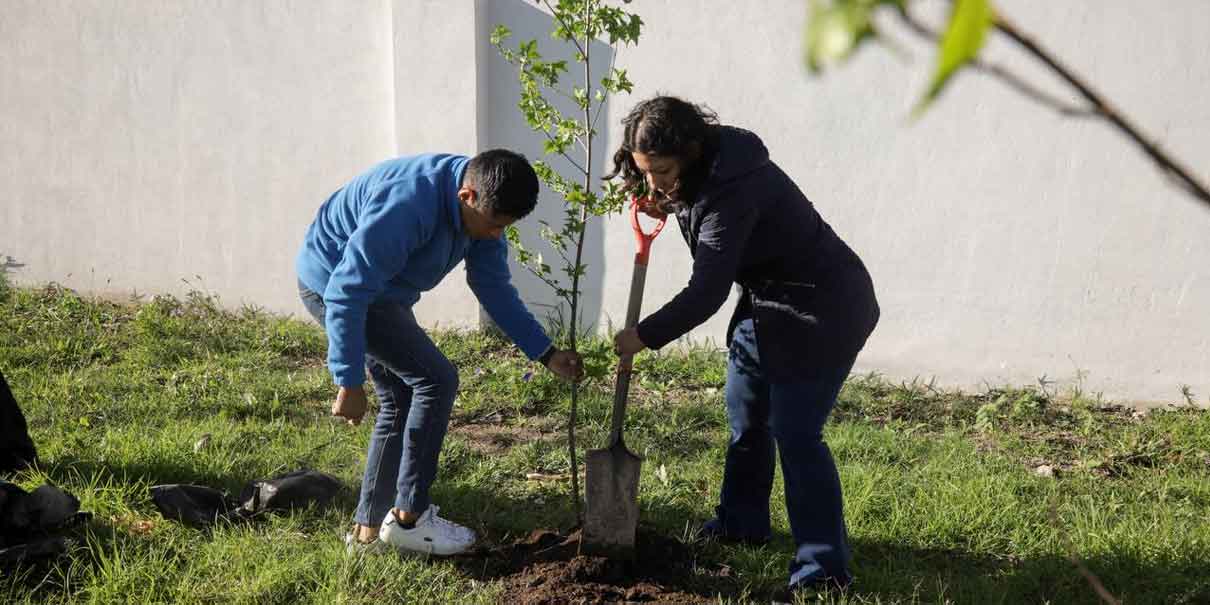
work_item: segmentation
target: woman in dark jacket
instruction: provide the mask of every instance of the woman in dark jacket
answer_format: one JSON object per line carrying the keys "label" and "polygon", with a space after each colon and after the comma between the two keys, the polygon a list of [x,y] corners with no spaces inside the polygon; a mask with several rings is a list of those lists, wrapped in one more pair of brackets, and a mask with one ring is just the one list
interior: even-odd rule
{"label": "woman in dark jacket", "polygon": [[783,470],[787,510],[797,551],[790,572],[790,589],[847,586],[851,579],[840,480],[821,431],[856,357],[877,322],[879,311],[869,274],[858,256],[835,234],[792,180],[769,158],[767,149],[753,132],[719,124],[711,111],[679,99],[661,96],[639,103],[624,120],[625,139],[614,157],[616,175],[620,174],[628,187],[646,197],[648,214],[674,214],[694,261],[688,286],[662,307],[614,339],[619,355],[661,348],[707,320],[723,306],[734,282],[743,290],[729,326],[726,402],[731,431],[717,516],[702,527],[703,535],[730,540],[765,542],[770,536],[769,500],[774,476],[774,452],[779,452]]}

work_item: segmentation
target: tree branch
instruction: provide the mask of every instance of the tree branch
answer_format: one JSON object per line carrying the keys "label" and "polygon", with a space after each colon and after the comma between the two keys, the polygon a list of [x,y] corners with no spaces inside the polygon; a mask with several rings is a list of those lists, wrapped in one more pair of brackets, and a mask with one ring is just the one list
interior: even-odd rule
{"label": "tree branch", "polygon": [[[1190,170],[1168,155],[1158,144],[1147,137],[1113,106],[1029,36],[1020,30],[1001,13],[997,13],[994,22],[996,29],[1014,41],[1075,89],[1089,103],[1091,107],[1078,107],[1047,94],[1002,66],[988,63],[977,58],[972,61],[972,67],[996,77],[1022,94],[1067,116],[1104,118],[1134,142],[1169,176],[1190,195],[1210,206],[1210,187],[1199,181]],[[905,9],[897,11],[904,23],[917,34],[935,41],[941,37],[914,17]]]}
{"label": "tree branch", "polygon": [[[1003,66],[987,62],[979,58],[971,60],[972,68],[995,77],[1021,94],[1066,116],[1073,117],[1086,117],[1101,116],[1100,112],[1095,108],[1076,106],[1043,91]],[[935,42],[940,40],[940,34],[930,28],[903,9],[898,12],[903,22],[916,34]]]}
{"label": "tree branch", "polygon": [[569,37],[581,54],[587,54],[584,48],[580,44],[578,40],[574,35],[574,31],[570,28],[566,22],[555,8],[550,4],[549,0],[542,0],[543,4],[550,10],[552,14],[569,33]]}
{"label": "tree branch", "polygon": [[539,269],[534,267],[528,263],[518,263],[520,264],[533,275],[541,280],[554,290],[558,290],[562,287],[556,282],[548,277]]}
{"label": "tree branch", "polygon": [[1197,180],[1190,171],[1168,155],[1157,144],[1146,137],[1129,121],[1089,86],[1075,75],[1048,52],[1042,48],[1028,35],[1021,31],[1001,14],[997,13],[994,24],[996,28],[1025,49],[1036,58],[1044,63],[1073,87],[1095,108],[1097,112],[1133,140],[1150,157],[1192,195],[1210,207],[1210,188]]}
{"label": "tree branch", "polygon": [[572,261],[566,254],[562,247],[558,246],[554,246],[558,254],[564,262],[565,266],[570,266]]}
{"label": "tree branch", "polygon": [[578,102],[573,95],[566,92],[561,89],[554,87],[549,87],[543,86],[551,91],[568,100],[578,105]]}
{"label": "tree branch", "polygon": [[[578,171],[586,176],[588,175],[588,171],[578,163],[570,155],[562,151],[558,153],[575,167]],[[551,142],[555,142],[554,137],[544,129],[540,130]]]}
{"label": "tree branch", "polygon": [[[603,99],[599,104],[595,115],[593,116],[591,125],[589,127],[590,131],[595,130],[599,119],[606,103]],[[611,47],[612,51],[610,59],[610,64],[607,73],[609,74],[613,74],[614,68],[616,63],[617,47],[616,45]]]}

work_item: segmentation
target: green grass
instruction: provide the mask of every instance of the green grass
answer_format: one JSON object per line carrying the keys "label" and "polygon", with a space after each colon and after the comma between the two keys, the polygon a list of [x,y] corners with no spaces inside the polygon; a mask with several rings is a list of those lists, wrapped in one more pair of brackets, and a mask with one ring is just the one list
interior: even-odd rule
{"label": "green grass", "polygon": [[[27,488],[49,480],[78,495],[95,520],[77,533],[70,555],[51,564],[28,566],[0,578],[0,602],[174,603],[491,603],[506,600],[493,582],[478,582],[457,561],[424,562],[393,557],[347,558],[341,540],[356,499],[348,492],[331,508],[275,516],[262,523],[195,530],[161,519],[149,499],[148,486],[178,481],[237,491],[248,480],[307,466],[332,473],[352,487],[358,483],[370,426],[334,425],[326,416],[332,389],[323,361],[326,340],[315,325],[251,310],[225,311],[208,296],[118,304],[91,299],[57,287],[17,289],[0,282],[0,363],[29,420],[43,465],[14,479]],[[1068,558],[1069,549],[1125,603],[1205,603],[1210,594],[1210,414],[1184,405],[1137,416],[1080,393],[1056,393],[1046,384],[968,394],[862,376],[849,380],[827,435],[842,475],[858,585],[841,603],[1096,603],[1099,599]],[[526,480],[527,473],[566,474],[565,389],[543,372],[537,372],[509,346],[486,333],[442,332],[435,339],[462,371],[463,385],[434,498],[452,518],[471,524],[491,542],[501,543],[537,527],[569,528],[575,521],[564,483]],[[645,456],[641,493],[644,526],[681,540],[710,515],[719,485],[726,432],[722,400],[722,357],[697,349],[687,353],[640,356],[628,429],[629,447]],[[782,497],[774,493],[774,543],[764,547],[691,544],[700,567],[733,570],[724,602],[743,602],[781,586],[791,550]],[[594,447],[604,442],[611,394],[606,341],[589,342],[597,370],[583,391],[580,444]],[[1057,469],[1055,478],[1035,474],[1041,464]]]}

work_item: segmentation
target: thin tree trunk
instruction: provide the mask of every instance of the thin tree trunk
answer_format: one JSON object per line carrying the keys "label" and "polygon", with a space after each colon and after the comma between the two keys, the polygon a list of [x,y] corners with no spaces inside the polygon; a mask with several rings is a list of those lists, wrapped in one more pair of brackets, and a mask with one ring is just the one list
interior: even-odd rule
{"label": "thin tree trunk", "polygon": [[[580,293],[579,282],[589,208],[586,200],[582,202],[572,282],[569,343],[572,350],[577,351],[577,343]],[[583,526],[583,517],[578,478],[578,470],[575,431],[578,402],[578,383],[573,382],[571,388],[571,400],[569,420],[569,457],[571,464],[571,482],[573,502],[578,526]],[[588,193],[591,187],[592,139],[590,115],[591,101],[588,107],[583,108],[584,113],[586,161],[584,167],[584,192]],[[585,2],[586,35],[583,47],[584,57],[584,81],[586,90],[591,90],[590,54],[591,36],[591,17],[592,1]]]}

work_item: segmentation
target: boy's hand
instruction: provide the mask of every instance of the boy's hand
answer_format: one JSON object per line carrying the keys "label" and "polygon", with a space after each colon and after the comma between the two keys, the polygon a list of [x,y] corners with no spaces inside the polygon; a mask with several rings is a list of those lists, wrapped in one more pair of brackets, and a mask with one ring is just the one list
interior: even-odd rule
{"label": "boy's hand", "polygon": [[546,367],[561,378],[568,381],[578,381],[582,378],[584,373],[582,360],[580,355],[574,351],[566,350],[556,350],[546,364]]}
{"label": "boy's hand", "polygon": [[334,417],[344,418],[352,425],[359,425],[369,406],[363,386],[356,387],[340,387],[336,398],[332,405],[331,412]]}

